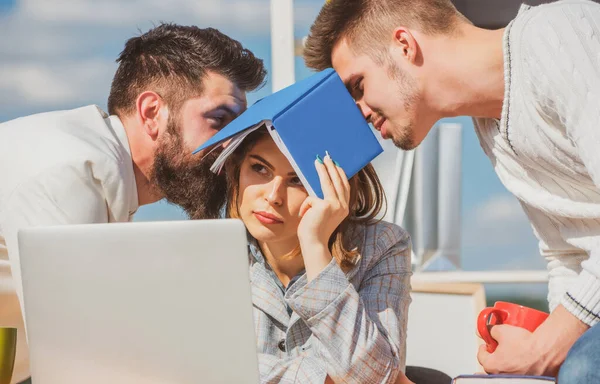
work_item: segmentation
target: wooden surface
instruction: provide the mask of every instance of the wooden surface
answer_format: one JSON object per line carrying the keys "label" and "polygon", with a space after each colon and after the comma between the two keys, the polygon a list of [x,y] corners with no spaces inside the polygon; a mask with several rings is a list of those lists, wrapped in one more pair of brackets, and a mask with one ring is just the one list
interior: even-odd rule
{"label": "wooden surface", "polygon": [[412,301],[409,308],[407,331],[407,365],[420,366],[439,370],[453,377],[462,374],[470,374],[483,371],[476,358],[479,346],[484,342],[476,334],[476,320],[479,313],[485,306],[485,290],[483,284],[465,283],[439,283],[411,282],[411,295]]}
{"label": "wooden surface", "polygon": [[412,291],[417,292],[445,293],[454,294],[461,294],[470,295],[474,294],[483,289],[482,285],[478,283],[442,283],[420,282],[415,282],[411,282]]}
{"label": "wooden surface", "polygon": [[29,377],[29,364],[28,351],[22,318],[19,303],[16,294],[2,293],[4,294],[0,294],[0,327],[14,327],[18,328],[17,352],[15,361],[15,365],[13,373],[13,377],[11,383],[15,384],[24,380]]}

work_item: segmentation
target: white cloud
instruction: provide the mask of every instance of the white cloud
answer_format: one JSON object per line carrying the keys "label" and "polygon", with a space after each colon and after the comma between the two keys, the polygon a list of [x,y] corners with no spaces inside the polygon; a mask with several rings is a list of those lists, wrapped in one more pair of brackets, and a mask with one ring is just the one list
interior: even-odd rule
{"label": "white cloud", "polygon": [[534,237],[528,219],[522,209],[516,198],[508,194],[504,194],[494,196],[480,204],[474,206],[466,216],[464,239],[464,246],[478,246],[485,245],[489,246],[500,245],[509,245],[525,243],[530,243]]}
{"label": "white cloud", "polygon": [[491,222],[499,223],[504,225],[517,223],[522,221],[525,217],[521,207],[516,198],[509,195],[499,195],[493,197],[481,204],[474,207],[474,216],[479,225]]}
{"label": "white cloud", "polygon": [[0,103],[7,108],[19,108],[24,105],[44,107],[61,106],[67,104],[77,106],[97,99],[102,96],[106,98],[110,84],[106,80],[111,78],[116,66],[111,61],[99,59],[85,59],[74,62],[66,61],[44,62],[14,62],[5,64],[0,74]]}
{"label": "white cloud", "polygon": [[230,1],[220,0],[191,1],[187,0],[132,0],[128,1],[110,0],[103,1],[87,0],[62,1],[58,0],[17,0],[14,10],[0,17],[0,35],[9,37],[0,40],[0,59],[18,59],[73,56],[82,52],[92,53],[115,40],[119,41],[121,47],[126,39],[148,29],[161,22],[172,22],[219,28],[237,38],[255,36],[269,37],[269,1],[247,0]]}
{"label": "white cloud", "polygon": [[[226,27],[241,34],[247,34],[268,36],[270,22],[270,0],[152,0],[105,0],[101,1],[91,0],[18,0],[15,8],[4,22],[22,25],[58,28],[71,27],[107,27],[125,29],[166,21],[204,26]],[[294,11],[296,25],[304,26],[310,24],[320,8],[320,2],[297,2]]]}
{"label": "white cloud", "polygon": [[538,251],[537,241],[527,218],[516,198],[507,192],[493,196],[481,203],[474,206],[470,211],[465,214],[462,237],[462,263],[471,270],[495,270],[544,269],[544,263]]}
{"label": "white cloud", "polygon": [[[265,40],[265,44],[270,44],[270,0],[89,0],[17,0],[14,7],[0,16],[0,72],[0,100],[3,110],[10,111],[11,117],[16,113],[28,113],[57,106],[67,107],[71,104],[80,104],[83,100],[101,102],[105,101],[115,67],[114,61],[127,39],[147,30],[160,22],[174,22],[180,24],[216,27],[247,45],[247,41]],[[305,27],[316,17],[321,1],[298,0],[295,5],[295,25]]]}
{"label": "white cloud", "polygon": [[47,0],[22,0],[17,3],[20,16],[30,20],[55,24],[67,24],[110,26],[132,25],[149,21],[156,21],[170,19],[182,19],[200,24],[220,22],[226,17],[228,22],[236,21],[243,22],[242,28],[263,28],[263,23],[256,23],[256,17],[264,16],[268,17],[269,5],[268,1],[252,0],[205,0],[201,1],[175,0],[166,1],[162,0],[104,0],[100,2],[93,0],[73,0],[69,1]]}

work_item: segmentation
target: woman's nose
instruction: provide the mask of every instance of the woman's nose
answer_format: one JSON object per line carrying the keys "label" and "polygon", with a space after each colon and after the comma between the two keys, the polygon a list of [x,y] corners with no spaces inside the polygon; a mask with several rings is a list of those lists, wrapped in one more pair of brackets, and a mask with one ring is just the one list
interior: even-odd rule
{"label": "woman's nose", "polygon": [[276,176],[269,184],[267,195],[267,200],[270,204],[280,206],[283,204],[283,194],[282,190],[283,182],[282,178]]}

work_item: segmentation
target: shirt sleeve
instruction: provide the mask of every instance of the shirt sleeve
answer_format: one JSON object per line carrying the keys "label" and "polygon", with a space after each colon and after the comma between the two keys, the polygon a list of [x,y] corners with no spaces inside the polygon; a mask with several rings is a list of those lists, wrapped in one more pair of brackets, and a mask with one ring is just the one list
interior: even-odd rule
{"label": "shirt sleeve", "polygon": [[327,376],[327,372],[325,367],[317,356],[306,354],[302,356],[286,359],[281,359],[275,356],[267,354],[259,354],[258,358],[260,378],[261,383],[267,384],[290,383],[315,384],[323,384]]}
{"label": "shirt sleeve", "polygon": [[90,175],[85,174],[80,170],[65,165],[47,170],[42,174],[19,185],[5,201],[5,205],[0,216],[0,225],[3,229],[10,262],[13,282],[23,311],[23,300],[18,241],[18,230],[29,227],[108,222],[107,208],[100,184]]}
{"label": "shirt sleeve", "polygon": [[391,226],[383,232],[377,233],[379,247],[377,251],[382,256],[366,273],[357,291],[334,260],[314,279],[308,283],[297,281],[286,294],[286,300],[292,309],[303,319],[323,347],[321,359],[313,360],[317,367],[311,369],[323,369],[335,381],[351,383],[393,383],[400,371],[405,369],[406,327],[408,313],[411,269],[410,258],[410,240],[408,234],[395,226]]}
{"label": "shirt sleeve", "polygon": [[[526,65],[530,68],[528,80],[537,94],[539,110],[554,121],[560,121],[563,133],[573,143],[586,170],[596,187],[600,187],[600,6],[593,2],[575,1],[562,4],[549,4],[534,16],[523,29],[522,51],[527,53]],[[561,300],[561,304],[574,315],[586,324],[592,326],[600,322],[600,233],[590,239],[593,245],[588,251],[590,257],[581,263],[581,271],[573,284],[568,287]]]}

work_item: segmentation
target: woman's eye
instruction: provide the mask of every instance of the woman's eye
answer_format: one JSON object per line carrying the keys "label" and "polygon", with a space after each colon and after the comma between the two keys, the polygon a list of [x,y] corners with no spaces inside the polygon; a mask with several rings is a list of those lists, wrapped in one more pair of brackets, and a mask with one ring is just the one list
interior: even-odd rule
{"label": "woman's eye", "polygon": [[299,177],[294,177],[290,179],[290,183],[295,186],[303,186],[302,182]]}
{"label": "woman's eye", "polygon": [[267,168],[263,165],[259,163],[256,163],[251,165],[252,170],[260,174],[266,175],[268,172]]}

